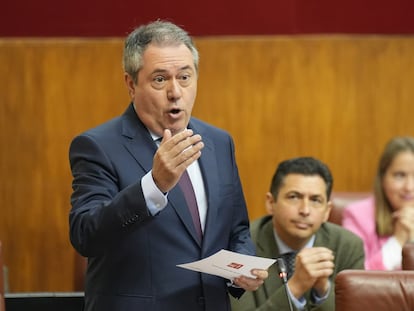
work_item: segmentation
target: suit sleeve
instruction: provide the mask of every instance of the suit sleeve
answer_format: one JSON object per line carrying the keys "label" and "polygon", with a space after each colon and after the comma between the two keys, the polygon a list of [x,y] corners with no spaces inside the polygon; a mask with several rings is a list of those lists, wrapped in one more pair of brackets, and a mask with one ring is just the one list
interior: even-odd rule
{"label": "suit sleeve", "polygon": [[70,233],[70,240],[76,250],[84,256],[91,257],[103,254],[110,243],[115,243],[133,227],[151,217],[147,209],[141,186],[140,179],[135,183],[123,189],[119,189],[119,183],[116,171],[107,154],[93,138],[86,135],[75,137],[70,147],[69,156],[73,178],[71,202],[72,206],[69,217]]}

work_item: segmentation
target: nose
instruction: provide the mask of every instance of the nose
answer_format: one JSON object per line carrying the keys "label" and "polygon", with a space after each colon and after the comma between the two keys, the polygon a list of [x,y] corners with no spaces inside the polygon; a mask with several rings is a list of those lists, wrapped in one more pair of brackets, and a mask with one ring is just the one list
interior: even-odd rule
{"label": "nose", "polygon": [[167,89],[167,96],[170,101],[175,101],[180,98],[182,94],[181,92],[181,88],[177,80],[175,79],[171,79]]}
{"label": "nose", "polygon": [[304,199],[301,203],[299,207],[299,212],[301,215],[306,216],[310,214],[310,204],[308,199]]}
{"label": "nose", "polygon": [[408,190],[413,191],[414,189],[414,175],[409,175],[406,180],[405,185],[406,190]]}

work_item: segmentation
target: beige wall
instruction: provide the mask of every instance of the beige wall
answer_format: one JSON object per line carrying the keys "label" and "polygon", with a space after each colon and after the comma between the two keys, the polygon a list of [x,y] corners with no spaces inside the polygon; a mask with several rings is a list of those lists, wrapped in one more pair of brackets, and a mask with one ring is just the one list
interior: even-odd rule
{"label": "beige wall", "polygon": [[[326,162],[332,169],[335,179],[334,189],[340,191],[366,191],[370,189],[378,155],[386,141],[394,135],[414,135],[414,87],[414,37],[336,36],[296,36],[284,37],[200,38],[196,39],[201,55],[199,90],[194,115],[229,131],[235,139],[237,158],[251,219],[257,218],[264,213],[263,200],[277,163],[285,158],[303,155],[315,156]],[[70,208],[71,179],[67,156],[69,143],[74,135],[123,112],[128,103],[121,65],[122,39],[37,39],[0,40],[0,141],[2,148],[0,160],[1,177],[0,184],[0,235],[9,271],[9,283],[11,291],[67,291],[73,289],[74,252],[68,242],[68,212]]]}

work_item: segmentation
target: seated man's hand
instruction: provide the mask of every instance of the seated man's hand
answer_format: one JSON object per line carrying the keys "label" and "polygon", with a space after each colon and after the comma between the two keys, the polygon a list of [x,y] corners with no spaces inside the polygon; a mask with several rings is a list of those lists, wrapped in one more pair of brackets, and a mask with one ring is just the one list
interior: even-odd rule
{"label": "seated man's hand", "polygon": [[295,297],[300,298],[309,289],[314,288],[319,296],[322,297],[329,288],[329,276],[332,275],[334,267],[334,255],[330,249],[323,247],[304,248],[297,254],[295,264],[295,272],[288,282],[289,289]]}

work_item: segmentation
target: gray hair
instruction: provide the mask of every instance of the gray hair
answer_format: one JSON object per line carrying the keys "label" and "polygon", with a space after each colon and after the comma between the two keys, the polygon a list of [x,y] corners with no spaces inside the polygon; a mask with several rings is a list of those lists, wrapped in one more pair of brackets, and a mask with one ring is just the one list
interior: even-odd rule
{"label": "gray hair", "polygon": [[136,84],[139,70],[142,68],[142,60],[143,54],[147,47],[151,44],[159,46],[167,46],[184,44],[191,52],[193,56],[195,69],[198,71],[199,55],[198,51],[194,44],[192,39],[186,31],[173,23],[164,21],[157,20],[148,24],[140,26],[130,33],[126,39],[124,47],[123,62],[123,70],[130,75]]}

